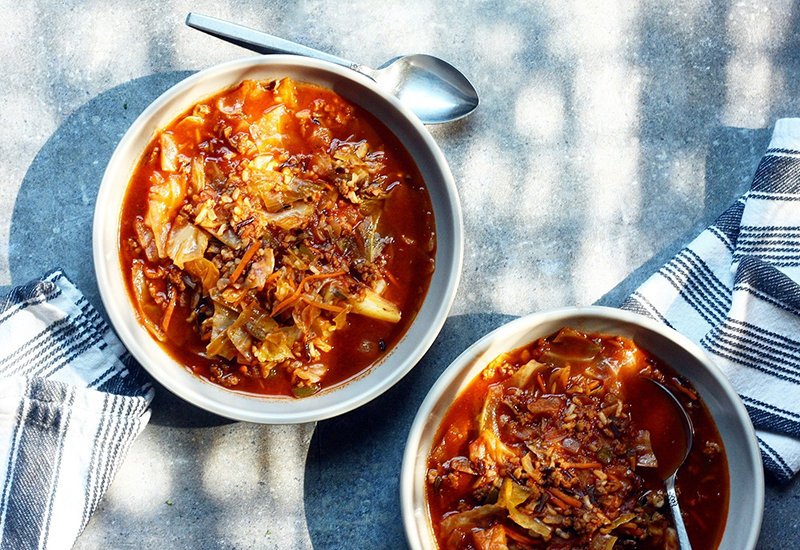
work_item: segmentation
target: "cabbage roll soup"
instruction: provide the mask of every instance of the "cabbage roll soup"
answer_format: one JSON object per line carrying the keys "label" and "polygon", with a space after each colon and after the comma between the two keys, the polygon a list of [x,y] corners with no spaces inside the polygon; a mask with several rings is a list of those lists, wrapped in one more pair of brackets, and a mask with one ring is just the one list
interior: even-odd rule
{"label": "cabbage roll soup", "polygon": [[422,305],[434,269],[435,243],[433,211],[428,192],[412,159],[396,137],[368,113],[329,90],[286,78],[272,81],[247,81],[197,104],[156,134],[134,172],[125,196],[120,229],[121,260],[129,293],[142,325],[181,364],[203,378],[236,391],[274,396],[304,397],[347,380],[365,371],[398,342]]}
{"label": "cabbage roll soup", "polygon": [[645,379],[657,380],[673,391],[689,414],[695,429],[694,445],[677,478],[679,502],[694,550],[717,549],[724,530],[728,510],[729,480],[725,448],[708,409],[692,387],[667,366],[623,337],[584,333],[568,328],[496,358],[465,389],[450,408],[439,427],[429,455],[426,495],[430,520],[439,550],[566,550],[678,550],[678,543],[663,482],[664,469],[681,461],[681,450],[670,437],[669,426],[659,426],[658,419],[668,418],[668,396],[647,391],[657,387]]}

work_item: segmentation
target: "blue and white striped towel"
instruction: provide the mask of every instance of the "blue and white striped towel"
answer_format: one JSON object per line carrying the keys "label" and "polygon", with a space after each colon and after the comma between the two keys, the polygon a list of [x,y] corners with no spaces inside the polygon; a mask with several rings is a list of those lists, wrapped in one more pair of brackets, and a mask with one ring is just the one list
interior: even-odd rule
{"label": "blue and white striped towel", "polygon": [[728,377],[740,395],[755,425],[765,467],[781,482],[789,481],[800,469],[800,119],[781,119],[776,123],[770,145],[758,167],[750,190],[692,242],[649,279],[622,304],[622,308],[639,312],[669,325],[703,347]]}
{"label": "blue and white striped towel", "polygon": [[15,289],[0,301],[0,480],[4,480],[0,493],[0,550],[51,550],[71,548],[103,496],[132,443],[148,422],[153,390],[120,342],[97,312],[61,271],[55,271],[41,280]]}

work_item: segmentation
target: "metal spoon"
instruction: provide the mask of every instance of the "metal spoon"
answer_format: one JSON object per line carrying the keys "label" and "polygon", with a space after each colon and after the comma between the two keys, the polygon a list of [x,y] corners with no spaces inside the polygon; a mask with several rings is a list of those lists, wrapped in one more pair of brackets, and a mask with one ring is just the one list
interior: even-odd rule
{"label": "metal spoon", "polygon": [[[680,550],[688,550],[692,549],[682,517],[675,488],[676,474],[688,456],[693,444],[694,430],[691,420],[682,405],[669,389],[657,381],[647,378],[645,379],[652,383],[652,388],[657,388],[671,407],[671,413],[660,416],[660,425],[667,428],[661,432],[661,438],[680,449],[686,449],[683,453],[669,453],[681,458],[670,463],[656,453],[656,457],[659,463],[658,472],[664,481],[670,507],[678,536]],[[661,408],[652,407],[651,410],[661,410]],[[652,396],[657,400],[657,396]]]}
{"label": "metal spoon", "polygon": [[398,98],[425,124],[436,124],[456,120],[470,114],[479,104],[477,92],[465,76],[447,62],[429,55],[417,54],[395,58],[380,68],[374,69],[255,30],[219,19],[190,12],[185,23],[191,27],[260,53],[289,53],[328,61],[351,69],[367,76]]}

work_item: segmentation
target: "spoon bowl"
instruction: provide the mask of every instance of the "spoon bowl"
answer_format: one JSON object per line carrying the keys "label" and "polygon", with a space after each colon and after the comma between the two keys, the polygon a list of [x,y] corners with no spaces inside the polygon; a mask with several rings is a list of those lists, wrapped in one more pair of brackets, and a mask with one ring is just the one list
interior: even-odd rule
{"label": "spoon bowl", "polygon": [[315,58],[347,67],[372,79],[403,102],[425,124],[438,124],[459,119],[467,115],[477,108],[479,100],[476,90],[464,75],[444,60],[429,55],[419,54],[398,57],[379,68],[374,69],[240,25],[200,14],[190,13],[185,21],[188,26],[259,53],[286,53]]}
{"label": "spoon bowl", "polygon": [[[657,381],[649,378],[643,378],[650,383],[640,387],[651,396],[649,411],[659,410],[660,414],[658,419],[640,414],[636,420],[639,425],[658,435],[658,439],[663,443],[660,447],[654,444],[655,455],[659,463],[658,473],[664,481],[668,501],[673,517],[681,550],[691,550],[691,546],[681,513],[675,487],[676,475],[688,456],[693,444],[694,429],[690,418],[681,404],[675,396],[668,388]],[[669,453],[659,452],[665,445],[672,447]],[[652,422],[657,421],[657,426]]]}
{"label": "spoon bowl", "polygon": [[449,122],[466,116],[478,106],[479,100],[475,89],[462,73],[448,63],[436,57],[424,54],[415,54],[396,58],[375,71],[360,65],[357,70],[368,76],[396,96],[414,112],[423,123],[430,124]]}

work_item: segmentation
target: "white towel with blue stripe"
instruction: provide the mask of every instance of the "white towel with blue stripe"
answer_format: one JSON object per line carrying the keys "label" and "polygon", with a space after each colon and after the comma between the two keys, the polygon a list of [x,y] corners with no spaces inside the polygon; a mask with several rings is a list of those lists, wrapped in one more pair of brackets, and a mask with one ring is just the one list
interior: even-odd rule
{"label": "white towel with blue stripe", "polygon": [[781,482],[788,482],[800,469],[800,119],[779,119],[775,126],[771,142],[757,169],[750,190],[693,241],[624,301],[622,308],[638,312],[665,323],[688,337],[705,349],[730,380],[742,399],[755,426],[765,468]]}
{"label": "white towel with blue stripe", "polygon": [[0,550],[65,550],[71,548],[105,493],[131,445],[148,421],[153,389],[127,351],[97,312],[61,271],[55,271],[41,280],[16,288],[6,298],[0,298],[0,481]]}

